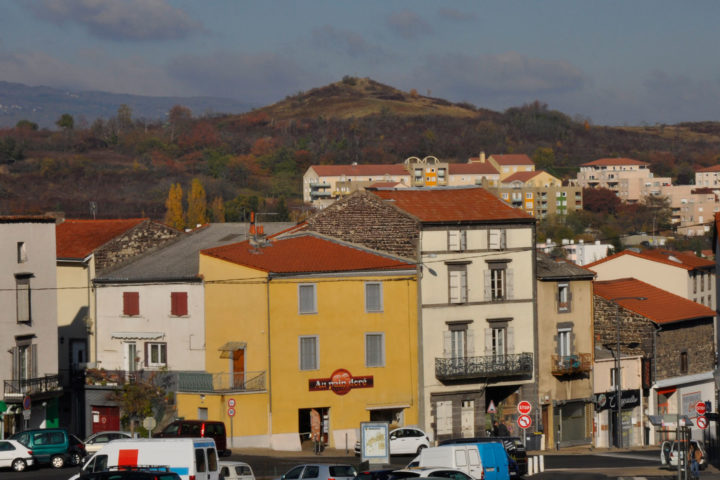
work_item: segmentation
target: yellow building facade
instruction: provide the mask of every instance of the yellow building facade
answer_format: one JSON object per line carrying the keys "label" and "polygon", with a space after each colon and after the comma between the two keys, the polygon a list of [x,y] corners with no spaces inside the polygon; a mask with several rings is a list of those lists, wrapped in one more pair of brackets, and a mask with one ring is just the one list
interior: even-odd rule
{"label": "yellow building facade", "polygon": [[[415,266],[402,260],[308,234],[275,240],[264,246],[253,246],[246,242],[204,251],[200,257],[200,272],[205,281],[206,370],[214,373],[214,385],[229,381],[230,390],[178,395],[178,416],[194,417],[198,408],[207,408],[208,418],[225,420],[232,446],[269,447],[280,450],[300,450],[311,432],[311,416],[320,417],[322,439],[332,448],[353,448],[361,422],[373,420],[399,425],[416,424],[418,419],[417,386],[417,279]],[[229,408],[234,408],[234,417],[229,416]]]}

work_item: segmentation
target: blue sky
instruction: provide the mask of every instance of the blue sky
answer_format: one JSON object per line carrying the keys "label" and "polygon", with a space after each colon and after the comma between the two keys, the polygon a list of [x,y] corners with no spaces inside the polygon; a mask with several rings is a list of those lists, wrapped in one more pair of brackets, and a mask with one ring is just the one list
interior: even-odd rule
{"label": "blue sky", "polygon": [[500,111],[537,100],[574,117],[588,118],[595,125],[632,125],[720,120],[720,58],[717,52],[720,3],[714,0],[686,2],[655,0],[513,0],[434,1],[416,0],[257,0],[3,0],[0,4],[0,80],[73,89],[149,95],[213,96],[230,97],[262,107],[296,93],[338,81],[345,75],[367,77],[398,88]]}

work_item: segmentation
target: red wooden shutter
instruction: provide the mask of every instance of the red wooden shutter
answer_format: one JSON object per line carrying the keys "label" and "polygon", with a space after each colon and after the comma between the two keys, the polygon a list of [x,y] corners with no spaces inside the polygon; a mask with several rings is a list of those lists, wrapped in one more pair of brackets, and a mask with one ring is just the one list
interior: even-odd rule
{"label": "red wooden shutter", "polygon": [[187,292],[171,292],[171,314],[174,316],[184,316],[188,314],[187,299]]}
{"label": "red wooden shutter", "polygon": [[139,315],[139,292],[123,292],[123,314],[130,316],[135,316]]}

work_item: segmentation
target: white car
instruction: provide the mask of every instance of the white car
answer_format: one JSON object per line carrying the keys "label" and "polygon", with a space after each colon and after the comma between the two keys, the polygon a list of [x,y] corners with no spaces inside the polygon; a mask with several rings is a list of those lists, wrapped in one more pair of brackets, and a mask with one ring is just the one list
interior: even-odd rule
{"label": "white car", "polygon": [[438,478],[445,478],[453,480],[475,480],[471,476],[459,470],[449,468],[433,467],[418,467],[416,468],[396,470],[389,474],[388,480],[400,480],[410,478],[423,478],[427,477]]}
{"label": "white car", "polygon": [[[430,442],[428,437],[423,430],[413,427],[400,427],[389,432],[389,446],[391,455],[418,454],[422,449],[430,446]],[[355,444],[355,451],[356,455],[361,455],[361,445],[359,441]]]}
{"label": "white car", "polygon": [[31,450],[26,446],[15,440],[5,439],[7,440],[0,440],[0,467],[9,467],[18,472],[24,471],[28,467],[33,465],[34,461]]}
{"label": "white car", "polygon": [[219,461],[220,471],[220,475],[223,480],[255,480],[255,477],[251,467],[247,463],[236,461]]}
{"label": "white car", "polygon": [[91,435],[84,441],[87,454],[90,455],[98,451],[110,441],[120,439],[129,439],[133,437],[130,433],[121,431],[103,431]]}
{"label": "white car", "polygon": [[[677,467],[678,463],[678,446],[677,441],[671,440],[673,441],[664,441],[661,448],[660,455],[661,466],[667,468]],[[698,440],[691,440],[690,442],[701,451],[702,455],[699,465],[699,469],[705,469],[707,466],[707,453],[703,442]]]}

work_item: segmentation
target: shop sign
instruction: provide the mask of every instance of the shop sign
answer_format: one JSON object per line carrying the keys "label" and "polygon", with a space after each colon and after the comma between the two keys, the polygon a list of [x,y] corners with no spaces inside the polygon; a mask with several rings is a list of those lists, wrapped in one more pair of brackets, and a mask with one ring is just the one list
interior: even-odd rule
{"label": "shop sign", "polygon": [[[612,410],[617,409],[617,392],[613,391],[611,392],[607,392],[594,395],[595,410],[600,411],[608,409]],[[640,405],[640,390],[623,390],[621,397],[621,409],[633,408]]]}
{"label": "shop sign", "polygon": [[353,377],[351,373],[345,369],[338,369],[333,372],[329,378],[309,379],[309,391],[320,391],[331,390],[338,395],[346,395],[351,389],[358,388],[373,388],[373,376],[363,376]]}

